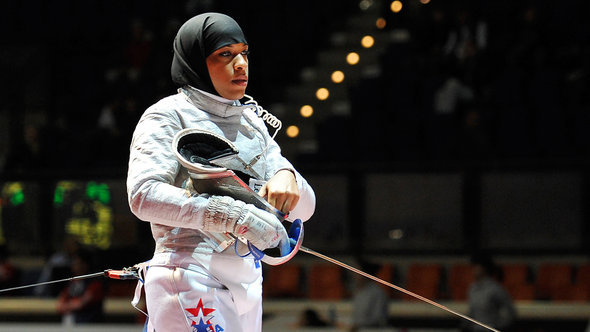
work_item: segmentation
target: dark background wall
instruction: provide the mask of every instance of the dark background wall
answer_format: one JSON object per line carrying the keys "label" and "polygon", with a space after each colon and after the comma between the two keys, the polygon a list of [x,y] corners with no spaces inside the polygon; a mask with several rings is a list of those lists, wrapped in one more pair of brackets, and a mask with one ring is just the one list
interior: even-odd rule
{"label": "dark background wall", "polygon": [[[505,253],[587,253],[588,219],[589,91],[589,7],[586,1],[558,1],[505,2],[435,1],[423,6],[408,3],[400,15],[387,10],[388,3],[379,4],[391,31],[403,29],[411,34],[410,42],[390,45],[381,58],[382,75],[363,80],[350,89],[351,116],[314,124],[323,129],[317,138],[318,152],[309,154],[287,151],[318,191],[318,212],[309,226],[308,243],[320,249],[342,253],[365,251],[371,253],[469,253],[480,248]],[[181,1],[173,4],[159,1],[32,1],[3,1],[0,12],[0,63],[2,82],[0,112],[0,161],[2,190],[2,224],[4,243],[16,254],[47,255],[58,248],[64,235],[87,220],[94,228],[85,229],[96,245],[99,214],[108,210],[111,225],[109,250],[118,250],[140,256],[148,256],[152,245],[147,224],[138,222],[126,208],[124,189],[128,147],[133,129],[143,110],[161,97],[175,92],[169,78],[172,40],[180,24],[197,13],[212,10],[231,14],[242,26],[252,46],[250,92],[263,106],[284,101],[286,86],[300,83],[300,70],[315,63],[318,50],[330,49],[329,34],[346,28],[348,16],[362,14],[357,1]],[[87,193],[94,183],[105,184],[111,200],[101,202],[96,194]],[[477,35],[480,22],[488,28],[484,46]],[[70,193],[64,204],[56,199],[60,192]],[[453,100],[451,109],[443,101]],[[287,139],[280,133],[279,142]]]}

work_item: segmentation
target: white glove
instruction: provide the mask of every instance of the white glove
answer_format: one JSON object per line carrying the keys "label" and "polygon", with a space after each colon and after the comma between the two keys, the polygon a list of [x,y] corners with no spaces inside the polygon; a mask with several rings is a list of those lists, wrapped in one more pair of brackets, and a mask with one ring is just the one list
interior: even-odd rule
{"label": "white glove", "polygon": [[211,196],[208,203],[203,224],[203,230],[205,231],[222,233],[227,232],[239,237],[243,237],[249,241],[256,247],[261,250],[277,247],[280,244],[288,243],[288,236],[286,231],[282,224],[277,217],[268,212],[239,200],[236,200],[228,196]]}

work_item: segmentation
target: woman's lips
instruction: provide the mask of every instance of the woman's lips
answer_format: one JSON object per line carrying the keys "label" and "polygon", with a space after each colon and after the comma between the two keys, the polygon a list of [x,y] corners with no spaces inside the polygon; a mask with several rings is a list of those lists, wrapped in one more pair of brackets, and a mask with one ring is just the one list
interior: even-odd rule
{"label": "woman's lips", "polygon": [[233,83],[238,85],[241,86],[246,86],[248,81],[248,80],[247,76],[243,75],[239,75],[241,76],[238,76],[234,79],[232,81]]}
{"label": "woman's lips", "polygon": [[242,86],[246,86],[247,84],[247,80],[233,80],[232,82],[237,85]]}

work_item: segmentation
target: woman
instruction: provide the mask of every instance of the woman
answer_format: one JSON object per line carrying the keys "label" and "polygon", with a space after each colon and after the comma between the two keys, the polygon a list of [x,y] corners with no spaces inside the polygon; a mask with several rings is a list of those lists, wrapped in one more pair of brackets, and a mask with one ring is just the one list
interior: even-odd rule
{"label": "woman", "polygon": [[173,81],[179,88],[177,94],[165,98],[148,108],[138,123],[132,139],[127,183],[129,203],[132,211],[138,218],[150,222],[156,246],[145,280],[146,302],[149,316],[148,331],[261,331],[262,307],[262,278],[260,264],[250,254],[243,257],[244,247],[238,240],[237,247],[216,250],[205,234],[226,232],[244,237],[261,250],[278,246],[287,239],[285,229],[275,215],[229,197],[195,193],[183,188],[189,176],[186,168],[181,166],[172,147],[174,136],[185,128],[197,128],[225,138],[239,149],[238,157],[247,163],[234,163],[232,169],[266,181],[259,192],[274,208],[289,215],[289,220],[310,218],[315,208],[315,195],[307,182],[280,153],[280,149],[251,105],[241,105],[239,99],[244,97],[249,77],[248,44],[240,27],[231,17],[216,13],[206,13],[191,18],[179,30],[174,42],[174,54],[171,71]]}

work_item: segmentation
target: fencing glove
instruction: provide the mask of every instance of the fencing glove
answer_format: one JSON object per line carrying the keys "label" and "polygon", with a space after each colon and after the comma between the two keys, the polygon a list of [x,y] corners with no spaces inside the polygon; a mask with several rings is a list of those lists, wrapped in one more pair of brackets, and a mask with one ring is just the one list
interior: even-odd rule
{"label": "fencing glove", "polygon": [[289,241],[287,233],[283,225],[275,215],[239,200],[236,200],[228,196],[210,196],[207,206],[204,219],[203,230],[210,232],[228,232],[238,237],[242,237],[249,241],[256,247],[261,250],[289,245]]}

